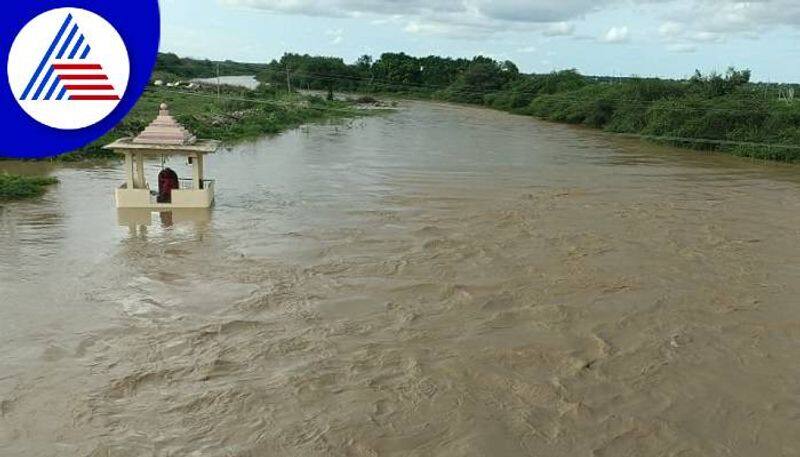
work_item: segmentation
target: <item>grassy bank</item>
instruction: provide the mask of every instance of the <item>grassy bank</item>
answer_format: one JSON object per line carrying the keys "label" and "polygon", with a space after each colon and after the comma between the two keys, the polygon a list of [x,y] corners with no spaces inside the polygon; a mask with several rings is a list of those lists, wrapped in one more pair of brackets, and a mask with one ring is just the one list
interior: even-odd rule
{"label": "grassy bank", "polygon": [[56,178],[47,177],[23,176],[7,174],[0,174],[0,202],[24,199],[37,197],[44,194],[47,187],[59,183]]}
{"label": "grassy bank", "polygon": [[326,100],[320,97],[307,96],[263,89],[254,91],[236,87],[224,86],[220,88],[200,86],[192,88],[183,87],[173,88],[150,87],[128,116],[108,134],[91,144],[75,152],[58,157],[59,161],[78,161],[90,159],[115,158],[114,154],[101,147],[123,137],[134,136],[143,130],[156,116],[160,103],[167,103],[175,118],[200,138],[218,139],[228,143],[269,134],[275,134],[306,123],[361,115],[360,111],[350,103]]}
{"label": "grassy bank", "polygon": [[377,61],[366,55],[349,65],[339,58],[289,54],[267,65],[258,78],[277,87],[287,85],[287,76],[293,86],[313,89],[395,95],[401,97],[438,100],[479,105],[553,121],[578,124],[688,148],[719,151],[761,159],[800,162],[800,100],[794,100],[794,92],[800,90],[798,85],[752,83],[750,72],[731,69],[725,74],[695,72],[693,77],[681,80],[630,77],[626,78],[584,76],[573,70],[544,74],[522,74],[510,60],[503,62],[480,56],[472,59],[454,59],[435,56],[415,57],[400,53],[384,53]]}
{"label": "grassy bank", "polygon": [[653,79],[630,79],[614,84],[586,84],[581,87],[555,93],[539,95],[519,109],[494,100],[500,109],[507,109],[553,121],[581,124],[615,133],[630,134],[672,145],[704,150],[715,150],[752,158],[792,162],[800,161],[800,104],[783,101],[767,92],[758,90],[748,83],[749,74],[731,70],[725,75],[697,76],[687,81],[669,81]]}

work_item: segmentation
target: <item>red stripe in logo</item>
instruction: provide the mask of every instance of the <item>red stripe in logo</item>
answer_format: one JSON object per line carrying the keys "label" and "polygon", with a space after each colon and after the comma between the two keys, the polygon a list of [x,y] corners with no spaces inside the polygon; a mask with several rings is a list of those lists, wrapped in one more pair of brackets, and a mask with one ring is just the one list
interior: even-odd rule
{"label": "red stripe in logo", "polygon": [[109,78],[105,75],[101,74],[60,74],[59,77],[62,80],[106,80]]}
{"label": "red stripe in logo", "polygon": [[116,95],[71,95],[69,99],[77,101],[108,101],[112,100],[115,101],[121,99]]}
{"label": "red stripe in logo", "polygon": [[111,85],[66,85],[64,86],[68,91],[75,90],[89,90],[93,91],[110,90],[114,90],[114,87]]}
{"label": "red stripe in logo", "polygon": [[54,64],[53,68],[57,70],[102,70],[102,66],[98,64]]}

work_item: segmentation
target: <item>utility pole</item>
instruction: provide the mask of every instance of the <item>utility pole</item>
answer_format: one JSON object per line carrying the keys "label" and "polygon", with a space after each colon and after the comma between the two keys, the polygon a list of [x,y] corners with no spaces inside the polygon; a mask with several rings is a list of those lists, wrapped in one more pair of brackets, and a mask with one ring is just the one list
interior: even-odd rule
{"label": "utility pole", "polygon": [[221,88],[220,69],[220,64],[221,63],[217,62],[217,86],[218,98],[218,102],[221,98]]}
{"label": "utility pole", "polygon": [[291,81],[290,70],[288,67],[286,71],[287,81],[287,89],[290,94],[292,91]]}

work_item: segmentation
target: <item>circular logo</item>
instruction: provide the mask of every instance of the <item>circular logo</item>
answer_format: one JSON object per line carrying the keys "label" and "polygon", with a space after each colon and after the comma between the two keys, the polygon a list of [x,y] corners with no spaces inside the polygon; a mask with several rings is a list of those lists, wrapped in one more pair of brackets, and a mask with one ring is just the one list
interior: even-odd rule
{"label": "circular logo", "polygon": [[9,83],[16,100],[27,114],[40,123],[58,129],[71,130],[84,128],[95,124],[107,117],[119,104],[127,89],[130,73],[130,62],[126,46],[116,29],[102,17],[92,12],[77,8],[58,8],[43,13],[34,18],[19,32],[12,45],[7,64]]}
{"label": "circular logo", "polygon": [[160,33],[159,0],[137,0],[133,2],[101,0],[41,0],[5,2],[0,17],[0,67],[7,74],[0,77],[0,131],[8,134],[0,135],[0,158],[46,158],[88,147],[85,152],[93,151],[106,142],[98,141],[122,121],[136,104],[150,81],[158,52]]}

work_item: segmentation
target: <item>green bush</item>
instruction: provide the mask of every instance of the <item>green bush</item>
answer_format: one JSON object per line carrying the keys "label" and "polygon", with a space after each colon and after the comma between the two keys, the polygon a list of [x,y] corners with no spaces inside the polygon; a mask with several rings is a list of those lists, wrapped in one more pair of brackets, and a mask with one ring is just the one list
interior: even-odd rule
{"label": "green bush", "polygon": [[6,201],[23,199],[37,197],[43,195],[47,186],[53,185],[58,183],[57,178],[47,177],[36,177],[7,174],[0,174],[0,201]]}

